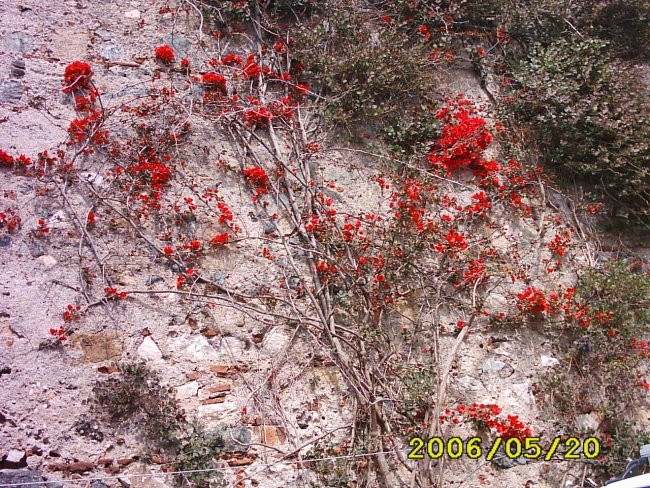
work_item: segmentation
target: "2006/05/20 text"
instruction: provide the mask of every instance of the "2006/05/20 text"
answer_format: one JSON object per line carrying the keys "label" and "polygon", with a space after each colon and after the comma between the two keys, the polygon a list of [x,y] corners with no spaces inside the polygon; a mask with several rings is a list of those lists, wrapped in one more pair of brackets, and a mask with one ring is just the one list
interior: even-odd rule
{"label": "2006/05/20 text", "polygon": [[502,450],[508,458],[515,459],[522,456],[528,459],[542,459],[549,461],[557,454],[561,459],[572,460],[584,458],[589,459],[596,459],[601,452],[600,441],[594,437],[587,438],[582,441],[575,437],[563,438],[555,437],[547,448],[541,446],[539,437],[509,438],[496,437],[488,450],[484,451],[482,440],[479,436],[464,440],[459,437],[452,437],[445,441],[442,437],[433,437],[427,440],[420,437],[414,437],[408,442],[412,448],[407,457],[414,460],[424,459],[426,455],[431,459],[438,459],[445,455],[451,459],[458,459],[465,456],[471,459],[479,459],[486,452],[485,460],[491,461],[503,446]]}

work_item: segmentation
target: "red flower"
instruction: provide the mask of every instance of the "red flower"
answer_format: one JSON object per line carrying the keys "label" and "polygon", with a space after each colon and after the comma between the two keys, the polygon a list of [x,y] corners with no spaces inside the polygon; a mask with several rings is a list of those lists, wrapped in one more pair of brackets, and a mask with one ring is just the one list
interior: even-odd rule
{"label": "red flower", "polygon": [[168,45],[163,45],[156,48],[154,53],[156,58],[160,61],[165,64],[172,64],[175,58],[174,50]]}
{"label": "red flower", "polygon": [[182,58],[180,62],[181,66],[181,67],[185,68],[189,68],[190,67],[190,63],[188,59],[186,58]]}
{"label": "red flower", "polygon": [[14,159],[11,155],[6,152],[2,150],[0,150],[0,166],[12,167],[14,163]]}
{"label": "red flower", "polygon": [[236,55],[233,53],[229,53],[229,54],[222,58],[221,60],[222,64],[229,66],[241,64],[243,60],[244,59],[240,56]]}
{"label": "red flower", "polygon": [[222,233],[215,236],[210,240],[210,244],[215,245],[221,245],[225,244],[229,242],[230,235],[227,233]]}
{"label": "red flower", "polygon": [[224,93],[228,92],[227,91],[226,79],[223,75],[211,72],[206,73],[202,76],[202,80],[204,84],[208,85],[210,89],[214,88],[218,88]]}
{"label": "red flower", "polygon": [[172,255],[174,252],[173,248],[170,246],[166,246],[163,250],[164,254],[170,256],[168,255]]}
{"label": "red flower", "polygon": [[66,66],[64,73],[64,82],[65,86],[63,89],[63,93],[68,93],[74,90],[88,88],[93,73],[90,65],[84,62],[76,61]]}
{"label": "red flower", "polygon": [[268,189],[269,179],[264,169],[258,166],[256,166],[243,171],[243,175],[262,193],[268,193]]}

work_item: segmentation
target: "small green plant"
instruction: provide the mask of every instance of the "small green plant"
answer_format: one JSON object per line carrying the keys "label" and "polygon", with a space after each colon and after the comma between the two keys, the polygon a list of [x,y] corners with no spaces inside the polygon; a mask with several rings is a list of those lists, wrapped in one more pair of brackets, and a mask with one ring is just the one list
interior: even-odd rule
{"label": "small green plant", "polygon": [[187,438],[183,441],[176,457],[176,470],[181,471],[194,471],[196,472],[178,475],[177,480],[181,486],[187,485],[199,488],[207,488],[217,486],[223,486],[223,477],[212,471],[202,471],[214,468],[218,459],[224,448],[224,441],[222,436],[218,433],[205,431],[199,424],[192,424],[186,434]]}
{"label": "small green plant", "polygon": [[214,468],[224,446],[223,437],[219,434],[206,431],[200,424],[188,421],[174,398],[173,390],[162,385],[157,374],[141,362],[119,364],[118,375],[98,383],[94,388],[95,400],[110,422],[122,424],[126,423],[132,425],[138,429],[153,451],[164,452],[174,458],[175,471],[198,471],[179,475],[176,480],[180,486],[192,486],[203,488],[218,486],[223,479],[219,473],[212,471],[199,471]]}
{"label": "small green plant", "polygon": [[184,414],[175,401],[172,389],[162,385],[157,374],[151,370],[143,363],[134,362],[119,364],[119,376],[112,377],[100,383],[94,388],[95,400],[105,414],[111,422],[132,422],[140,428],[143,435],[147,440],[154,441],[164,448],[173,448],[179,443],[178,436],[186,422]]}
{"label": "small green plant", "polygon": [[576,287],[577,301],[582,307],[581,325],[567,328],[557,344],[569,367],[551,371],[540,379],[540,386],[549,407],[564,426],[572,426],[578,415],[596,412],[602,420],[597,433],[601,438],[603,454],[596,465],[603,473],[617,471],[628,456],[633,455],[644,442],[647,434],[640,431],[633,420],[635,411],[639,408],[650,384],[643,377],[644,368],[649,357],[646,337],[650,314],[650,275],[642,271],[640,262],[613,261],[598,269],[591,269],[584,274]]}

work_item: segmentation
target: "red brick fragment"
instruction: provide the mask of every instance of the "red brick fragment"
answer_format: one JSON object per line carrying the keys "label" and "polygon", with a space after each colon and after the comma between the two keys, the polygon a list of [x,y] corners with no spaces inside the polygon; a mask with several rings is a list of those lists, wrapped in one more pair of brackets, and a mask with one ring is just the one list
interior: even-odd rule
{"label": "red brick fragment", "polygon": [[218,397],[216,398],[210,398],[202,401],[202,405],[208,405],[213,404],[222,403],[225,401],[225,397]]}

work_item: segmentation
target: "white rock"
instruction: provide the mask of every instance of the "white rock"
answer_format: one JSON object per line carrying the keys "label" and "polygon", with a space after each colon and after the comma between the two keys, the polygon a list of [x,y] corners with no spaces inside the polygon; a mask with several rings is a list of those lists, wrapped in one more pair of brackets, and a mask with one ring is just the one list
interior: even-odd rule
{"label": "white rock", "polygon": [[595,412],[590,412],[592,413],[580,415],[575,418],[575,425],[578,433],[582,434],[586,434],[591,433],[597,431],[600,424],[600,420],[598,414]]}
{"label": "white rock", "polygon": [[280,327],[275,327],[267,332],[262,343],[262,351],[271,356],[281,353],[286,349],[290,339],[284,330]]}
{"label": "white rock", "polygon": [[139,356],[146,360],[157,361],[162,360],[162,352],[154,341],[150,336],[146,336],[141,345],[138,347],[137,352]]}
{"label": "white rock", "polygon": [[57,260],[53,257],[49,255],[45,255],[38,257],[36,260],[47,270],[49,270],[53,268],[58,264]]}
{"label": "white rock", "polygon": [[178,387],[177,390],[177,398],[180,400],[187,399],[196,396],[198,393],[199,385],[197,381],[192,381]]}
{"label": "white rock", "polygon": [[549,356],[542,355],[540,359],[541,365],[544,367],[553,367],[558,365],[561,363],[556,358]]}
{"label": "white rock", "polygon": [[506,363],[502,361],[489,357],[483,363],[482,368],[483,372],[488,373],[495,373],[503,369],[506,365]]}
{"label": "white rock", "polygon": [[23,451],[12,449],[6,455],[5,461],[8,463],[16,464],[20,464],[23,460],[25,457],[26,453]]}
{"label": "white rock", "polygon": [[138,19],[139,19],[141,15],[140,11],[136,9],[128,11],[123,15],[127,18]]}
{"label": "white rock", "polygon": [[233,402],[226,401],[222,403],[217,403],[205,405],[198,406],[198,417],[205,417],[218,416],[222,417],[227,414],[237,413],[238,409],[237,404]]}
{"label": "white rock", "polygon": [[240,357],[243,354],[245,343],[235,337],[231,336],[226,336],[221,339],[220,346],[219,354],[222,359],[228,359]]}
{"label": "white rock", "polygon": [[186,353],[189,359],[194,362],[201,361],[210,361],[219,359],[219,355],[209,343],[204,336],[196,336],[190,343],[186,349]]}

